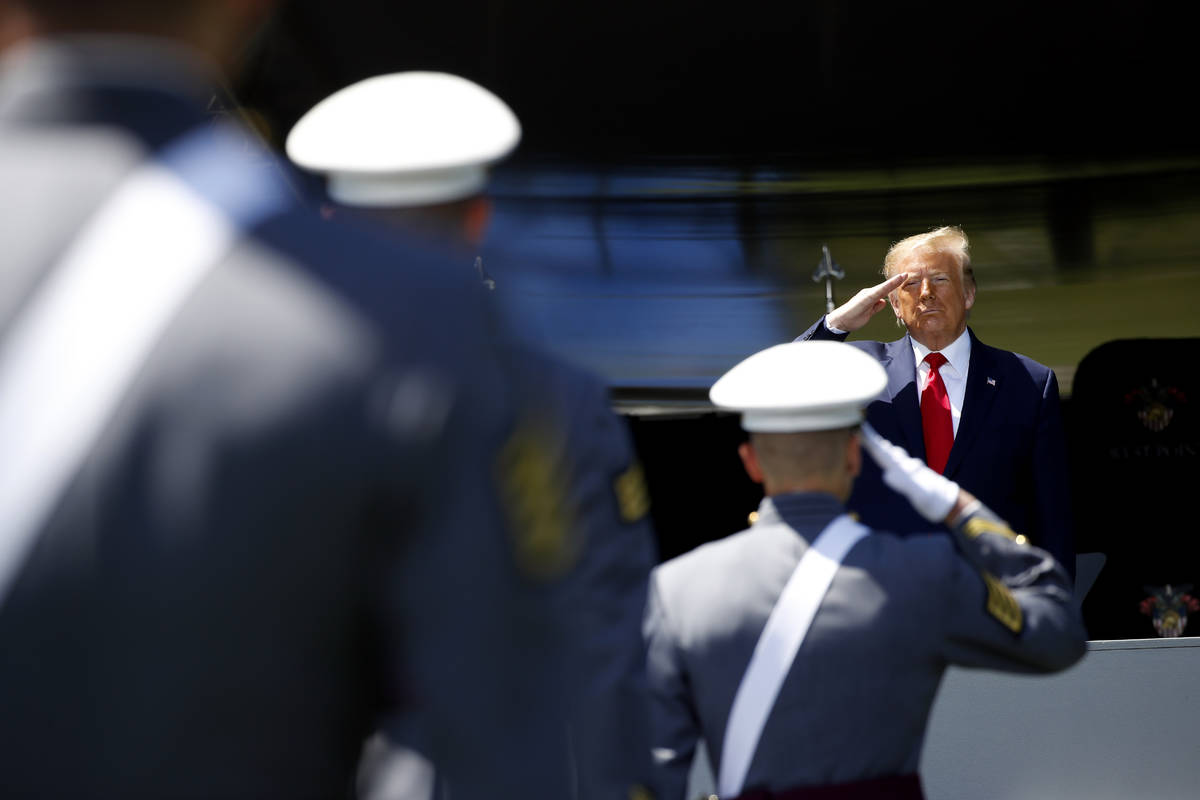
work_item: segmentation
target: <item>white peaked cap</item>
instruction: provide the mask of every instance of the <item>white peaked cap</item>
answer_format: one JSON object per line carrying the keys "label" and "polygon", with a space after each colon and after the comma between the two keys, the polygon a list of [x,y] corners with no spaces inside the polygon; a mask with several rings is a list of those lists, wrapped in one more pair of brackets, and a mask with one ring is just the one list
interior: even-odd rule
{"label": "white peaked cap", "polygon": [[746,431],[782,433],[825,430],[854,426],[862,421],[864,408],[881,394],[887,383],[887,373],[875,359],[851,345],[830,341],[804,341],[777,345],[753,354],[726,372],[711,388],[709,396],[715,407],[742,412],[742,426]]}
{"label": "white peaked cap", "polygon": [[450,202],[481,192],[486,184],[487,167],[508,155],[517,145],[522,131],[514,112],[492,92],[462,77],[438,72],[402,72],[369,78],[339,90],[310,109],[291,130],[286,141],[286,154],[297,166],[327,175],[329,196],[342,204],[360,206],[414,206]]}

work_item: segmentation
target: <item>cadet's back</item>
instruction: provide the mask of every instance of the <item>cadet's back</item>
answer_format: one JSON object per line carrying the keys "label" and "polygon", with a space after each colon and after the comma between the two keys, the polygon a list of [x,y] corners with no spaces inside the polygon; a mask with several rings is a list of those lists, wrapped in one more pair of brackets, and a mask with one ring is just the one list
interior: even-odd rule
{"label": "cadet's back", "polygon": [[[243,131],[216,125],[202,113],[209,88],[187,60],[157,44],[93,40],[36,46],[5,63],[0,104],[0,171],[6,187],[0,221],[6,252],[0,272],[0,373],[16,339],[67,263],[106,268],[118,262],[170,271],[213,241],[170,201],[180,196],[230,238],[200,265],[175,306],[164,300],[141,353],[109,403],[79,376],[124,346],[111,332],[156,309],[116,283],[55,328],[69,331],[62,359],[48,363],[50,396],[70,396],[64,415],[102,410],[84,448],[27,529],[0,530],[9,547],[0,609],[0,795],[25,797],[344,796],[364,732],[402,706],[421,705],[435,725],[434,742],[464,797],[537,791],[538,768],[516,754],[539,719],[513,686],[517,647],[535,647],[553,631],[539,626],[538,591],[513,568],[490,472],[509,417],[503,377],[490,351],[486,317],[434,258],[321,222],[293,192],[282,168]],[[148,176],[171,191],[142,193],[127,213],[117,259],[87,254],[87,230],[130,186]],[[34,418],[37,396],[14,381],[0,384],[0,426]],[[6,454],[3,480],[40,467],[36,437],[28,452]]]}

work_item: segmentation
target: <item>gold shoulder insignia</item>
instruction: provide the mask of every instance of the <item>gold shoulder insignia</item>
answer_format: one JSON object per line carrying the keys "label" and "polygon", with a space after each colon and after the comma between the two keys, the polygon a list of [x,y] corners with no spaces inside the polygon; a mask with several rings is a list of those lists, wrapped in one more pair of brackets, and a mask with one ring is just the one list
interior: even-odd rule
{"label": "gold shoulder insignia", "polygon": [[1016,599],[1010,590],[993,575],[985,571],[981,573],[987,589],[987,612],[1005,627],[1015,634],[1020,634],[1023,627],[1023,613]]}
{"label": "gold shoulder insignia", "polygon": [[518,567],[528,574],[543,580],[560,576],[573,567],[579,548],[575,532],[575,514],[569,503],[563,473],[555,464],[555,434],[534,425],[522,424],[510,436],[499,453],[495,469],[509,523]]}
{"label": "gold shoulder insignia", "polygon": [[1025,543],[1025,537],[1017,535],[1005,523],[976,516],[967,521],[963,529],[965,534],[972,539],[978,538],[982,533],[994,533],[1022,544]]}
{"label": "gold shoulder insignia", "polygon": [[635,461],[628,468],[614,479],[613,486],[619,514],[622,521],[626,523],[634,523],[646,516],[650,507],[650,497],[645,481],[643,468],[639,462]]}
{"label": "gold shoulder insignia", "polygon": [[646,787],[640,784],[636,784],[631,787],[629,793],[629,800],[655,800],[652,792]]}

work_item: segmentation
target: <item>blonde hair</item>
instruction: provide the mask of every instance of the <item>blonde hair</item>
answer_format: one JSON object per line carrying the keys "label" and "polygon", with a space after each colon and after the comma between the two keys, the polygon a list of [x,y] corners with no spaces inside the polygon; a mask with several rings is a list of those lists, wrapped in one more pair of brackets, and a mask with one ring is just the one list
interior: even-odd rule
{"label": "blonde hair", "polygon": [[[893,244],[885,256],[882,272],[885,278],[889,278],[896,274],[900,265],[916,255],[942,253],[949,255],[958,263],[964,291],[969,287],[974,290],[976,283],[970,259],[968,238],[961,228],[954,226],[943,226],[924,233],[910,236]],[[906,328],[903,320],[897,317],[895,322],[900,329]],[[966,317],[971,317],[969,308]],[[894,297],[894,291],[890,296]]]}
{"label": "blonde hair", "polygon": [[960,273],[964,279],[973,281],[973,273],[970,267],[969,242],[963,230],[956,226],[943,226],[925,233],[914,235],[901,240],[892,245],[884,259],[883,274],[886,278],[892,277],[898,270],[898,266],[918,254],[944,253],[950,255],[959,265]]}

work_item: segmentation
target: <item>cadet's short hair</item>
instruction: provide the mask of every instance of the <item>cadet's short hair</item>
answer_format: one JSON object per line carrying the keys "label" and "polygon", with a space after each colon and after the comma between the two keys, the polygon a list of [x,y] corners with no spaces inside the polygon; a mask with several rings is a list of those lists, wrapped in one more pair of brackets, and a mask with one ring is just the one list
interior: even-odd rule
{"label": "cadet's short hair", "polygon": [[901,240],[892,245],[885,257],[883,268],[884,278],[890,278],[898,271],[899,265],[914,255],[920,253],[946,253],[955,259],[959,266],[964,282],[974,282],[969,251],[969,241],[962,229],[956,226],[943,226],[924,233],[911,236]]}
{"label": "cadet's short hair", "polygon": [[750,441],[756,453],[760,465],[767,475],[776,481],[801,482],[810,478],[828,475],[839,469],[844,462],[846,442],[860,429],[857,425],[838,429],[790,433],[774,433],[754,432],[750,434]]}
{"label": "cadet's short hair", "polygon": [[25,9],[47,27],[53,30],[118,30],[126,28],[137,30],[150,30],[174,25],[211,0],[14,0],[15,4]]}

